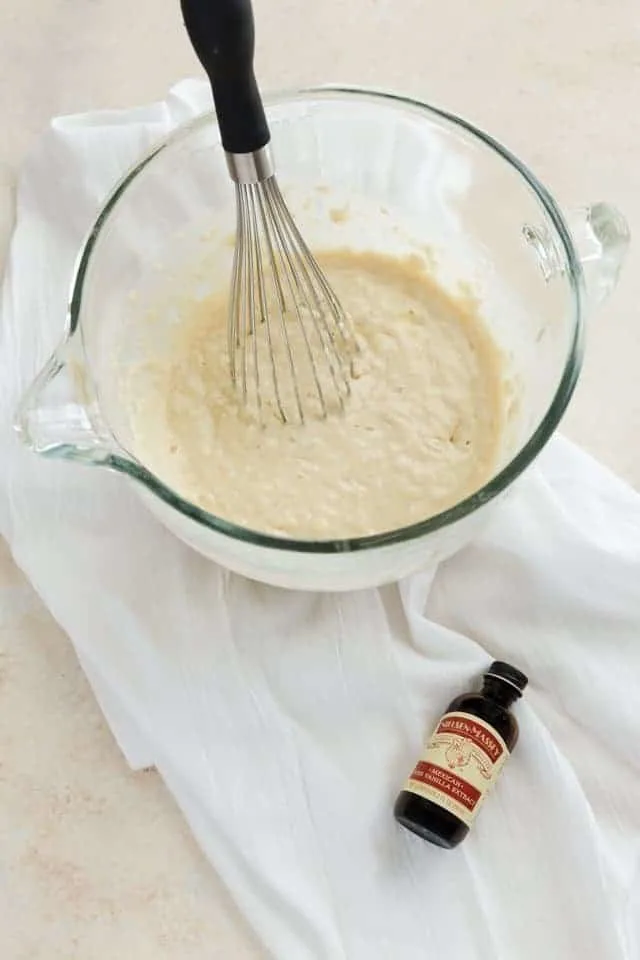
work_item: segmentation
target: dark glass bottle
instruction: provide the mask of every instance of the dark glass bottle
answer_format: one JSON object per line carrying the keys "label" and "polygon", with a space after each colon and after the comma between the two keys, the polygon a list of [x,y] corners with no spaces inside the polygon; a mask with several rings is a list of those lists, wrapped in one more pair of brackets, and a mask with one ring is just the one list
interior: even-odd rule
{"label": "dark glass bottle", "polygon": [[521,695],[529,680],[524,674],[509,664],[495,661],[484,675],[482,691],[463,694],[452,701],[427,745],[423,755],[396,801],[393,814],[398,822],[427,841],[446,848],[456,847],[467,834],[485,796],[499,775],[503,765],[518,740],[518,725],[509,708]]}

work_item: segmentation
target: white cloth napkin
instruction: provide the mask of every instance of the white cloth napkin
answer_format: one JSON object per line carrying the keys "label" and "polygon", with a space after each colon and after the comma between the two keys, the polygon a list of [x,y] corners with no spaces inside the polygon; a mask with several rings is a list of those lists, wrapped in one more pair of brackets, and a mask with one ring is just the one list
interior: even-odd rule
{"label": "white cloth napkin", "polygon": [[[111,184],[154,140],[210,103],[205,83],[184,82],[163,103],[129,111],[56,119],[24,170],[19,190],[17,220],[3,292],[0,338],[0,530],[45,603],[69,634],[116,737],[132,766],[156,765],[209,858],[270,952],[283,960],[541,960],[619,960],[640,957],[640,497],[570,444],[557,438],[482,539],[439,569],[386,589],[337,596],[279,592],[232,576],[187,549],[153,520],[123,479],[98,470],[43,461],[21,449],[8,424],[18,397],[61,335],[70,270],[81,240]],[[422,741],[452,696],[469,688],[492,656],[510,660],[530,674],[532,684],[518,710],[522,739],[468,839],[454,852],[439,851],[397,827],[391,813],[394,797],[419,754]]]}

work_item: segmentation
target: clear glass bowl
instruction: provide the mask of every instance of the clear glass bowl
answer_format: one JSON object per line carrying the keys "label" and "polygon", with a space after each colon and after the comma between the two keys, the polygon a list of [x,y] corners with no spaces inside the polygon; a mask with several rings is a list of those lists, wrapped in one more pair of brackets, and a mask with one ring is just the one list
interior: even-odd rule
{"label": "clear glass bowl", "polygon": [[[233,525],[185,501],[132,455],[126,411],[120,405],[115,356],[124,336],[130,348],[119,364],[137,358],[136,317],[146,294],[158,289],[177,265],[196,255],[206,233],[220,236],[220,270],[226,270],[235,219],[235,204],[214,115],[205,115],[178,130],[143,159],[117,186],[100,214],[81,252],[73,285],[66,338],[28,392],[18,411],[17,426],[26,444],[39,454],[115,470],[134,480],[147,505],[180,538],[210,558],[243,575],[282,587],[321,590],[356,589],[391,581],[448,556],[471,539],[504,494],[539,453],[556,428],[569,401],[581,367],[584,303],[602,299],[614,285],[628,242],[627,224],[617,211],[603,203],[578,211],[565,220],[549,193],[519,161],[495,140],[458,118],[407,98],[357,89],[326,88],[272,97],[267,104],[279,180],[309,245],[325,249],[344,246],[430,256],[442,285],[453,290],[467,283],[481,301],[483,314],[508,362],[514,400],[504,458],[485,487],[447,511],[409,527],[363,538],[315,542],[277,538]],[[335,214],[348,206],[349,217]]]}

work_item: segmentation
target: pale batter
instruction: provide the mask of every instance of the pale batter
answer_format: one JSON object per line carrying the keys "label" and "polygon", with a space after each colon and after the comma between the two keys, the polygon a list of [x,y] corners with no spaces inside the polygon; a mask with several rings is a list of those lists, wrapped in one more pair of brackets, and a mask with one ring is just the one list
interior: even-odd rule
{"label": "pale batter", "polygon": [[180,305],[181,317],[163,351],[130,369],[123,390],[131,428],[133,453],[166,484],[185,498],[213,514],[247,528],[302,539],[340,539],[388,531],[420,521],[448,508],[482,486],[496,468],[503,432],[503,372],[500,354],[471,300],[454,300],[435,283],[417,257],[398,260],[378,254],[340,251],[319,258],[354,327],[360,348],[346,410],[325,420],[312,419],[304,425],[284,424],[269,418],[263,425],[241,405],[228,373],[226,296],[214,296]]}

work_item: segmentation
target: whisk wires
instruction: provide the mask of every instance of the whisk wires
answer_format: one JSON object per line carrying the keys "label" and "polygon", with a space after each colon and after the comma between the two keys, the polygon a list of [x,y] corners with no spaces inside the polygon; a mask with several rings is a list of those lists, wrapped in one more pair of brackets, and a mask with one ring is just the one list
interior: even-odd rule
{"label": "whisk wires", "polygon": [[276,180],[272,175],[260,183],[236,183],[237,229],[232,275],[228,333],[228,347],[230,374],[244,405],[253,407],[263,423],[274,415],[284,423],[304,423],[311,417],[325,418],[334,412],[343,410],[351,389],[351,363],[357,348],[349,319],[291,216]]}

